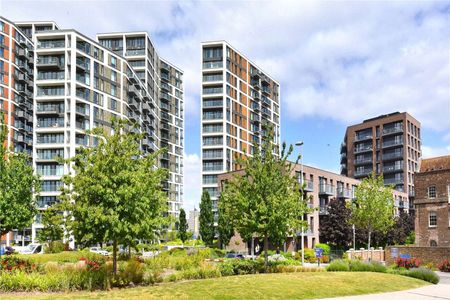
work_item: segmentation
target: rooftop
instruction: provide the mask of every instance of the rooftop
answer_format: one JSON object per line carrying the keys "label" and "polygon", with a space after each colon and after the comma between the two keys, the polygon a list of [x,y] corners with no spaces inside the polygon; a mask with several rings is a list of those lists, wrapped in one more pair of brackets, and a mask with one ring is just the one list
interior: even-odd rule
{"label": "rooftop", "polygon": [[442,170],[450,170],[450,155],[445,155],[447,156],[442,156],[425,159],[422,159],[420,167],[420,172],[426,172]]}

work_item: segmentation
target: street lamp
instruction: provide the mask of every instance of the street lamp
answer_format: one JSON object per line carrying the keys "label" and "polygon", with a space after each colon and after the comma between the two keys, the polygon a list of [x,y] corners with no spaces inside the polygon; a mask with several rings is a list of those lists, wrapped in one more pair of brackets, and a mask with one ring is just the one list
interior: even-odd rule
{"label": "street lamp", "polygon": [[[294,144],[299,147],[300,160],[301,172],[300,180],[302,195],[302,199],[303,197],[303,192],[304,194],[303,187],[303,181],[304,183],[303,176],[303,157],[301,153],[301,146],[305,143],[302,141],[300,141]],[[302,223],[301,228],[301,257],[302,265],[304,265],[304,230],[303,226],[304,216],[302,212],[301,219]]]}

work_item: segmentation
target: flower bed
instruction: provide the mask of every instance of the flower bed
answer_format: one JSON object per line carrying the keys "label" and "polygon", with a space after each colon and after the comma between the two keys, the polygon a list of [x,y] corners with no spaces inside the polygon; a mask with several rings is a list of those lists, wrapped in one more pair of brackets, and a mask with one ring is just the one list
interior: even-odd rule
{"label": "flower bed", "polygon": [[443,261],[438,267],[438,269],[442,272],[450,272],[450,261],[447,259]]}

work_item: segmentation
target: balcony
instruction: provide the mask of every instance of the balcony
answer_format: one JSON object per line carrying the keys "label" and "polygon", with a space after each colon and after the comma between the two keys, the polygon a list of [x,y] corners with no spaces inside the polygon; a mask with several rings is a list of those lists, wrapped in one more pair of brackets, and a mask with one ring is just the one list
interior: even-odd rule
{"label": "balcony", "polygon": [[150,110],[150,106],[148,102],[144,102],[142,107],[143,111],[145,111],[149,112]]}
{"label": "balcony", "polygon": [[267,95],[270,95],[272,91],[270,87],[265,86],[265,87],[262,88],[262,92]]}
{"label": "balcony", "polygon": [[203,62],[203,69],[216,69],[223,68],[223,62],[221,61],[213,61],[211,62]]}
{"label": "balcony", "polygon": [[400,172],[398,171],[403,172],[403,164],[399,165],[385,166],[383,166],[383,173],[391,173]]}
{"label": "balcony", "polygon": [[36,66],[41,69],[60,69],[61,67],[61,63],[59,58],[57,57],[47,57],[43,56],[45,57],[38,57]]}
{"label": "balcony", "polygon": [[170,81],[170,75],[167,73],[162,72],[161,75],[161,79],[166,81]]}
{"label": "balcony", "polygon": [[319,186],[319,194],[322,195],[333,196],[335,193],[335,189],[333,185],[321,183]]}
{"label": "balcony", "polygon": [[344,143],[341,143],[340,152],[341,154],[346,153],[347,149],[346,144],[346,142],[342,142]]}
{"label": "balcony", "polygon": [[[303,190],[307,192],[313,192],[314,190],[314,182],[310,180],[306,179],[303,180],[304,185]],[[299,177],[298,181],[302,186],[302,181]]]}
{"label": "balcony", "polygon": [[264,105],[271,106],[271,102],[267,97],[263,96],[262,99],[262,104]]}
{"label": "balcony", "polygon": [[168,84],[165,82],[161,82],[161,86],[160,84],[161,89],[167,92],[171,92],[171,88],[170,88],[169,84]]}
{"label": "balcony", "polygon": [[322,215],[327,215],[328,213],[328,209],[327,205],[320,205],[319,210],[319,214]]}
{"label": "balcony", "polygon": [[76,108],[76,113],[80,115],[88,117],[90,114],[90,112],[89,107],[86,107],[77,105]]}
{"label": "balcony", "polygon": [[47,49],[60,48],[64,48],[65,46],[65,41],[63,40],[59,40],[55,41],[39,41],[37,47],[39,49]]}
{"label": "balcony", "polygon": [[396,140],[392,141],[384,141],[382,145],[382,148],[386,148],[393,147],[401,146],[403,145],[403,141],[401,140]]}
{"label": "balcony", "polygon": [[364,147],[356,147],[354,148],[354,152],[355,154],[359,153],[370,152],[373,150],[372,146],[366,146]]}
{"label": "balcony", "polygon": [[350,199],[352,198],[352,191],[351,189],[343,188],[338,188],[337,191],[337,197],[341,198]]}
{"label": "balcony", "polygon": [[347,160],[347,153],[343,152],[345,153],[341,153],[340,163],[342,164],[346,162]]}
{"label": "balcony", "polygon": [[384,183],[385,185],[389,185],[393,184],[395,185],[402,184],[404,183],[404,179],[402,178],[386,178],[384,179]]}
{"label": "balcony", "polygon": [[134,85],[130,85],[128,88],[128,91],[129,95],[137,96],[139,94],[137,89]]}
{"label": "balcony", "polygon": [[383,128],[383,130],[382,132],[383,136],[393,134],[402,133],[403,131],[403,130],[402,126],[395,126],[393,127],[387,128]]}
{"label": "balcony", "polygon": [[77,68],[79,68],[85,71],[89,71],[89,65],[90,65],[89,61],[85,61],[84,59],[80,58],[76,58],[76,64]]}
{"label": "balcony", "polygon": [[371,140],[373,139],[373,135],[371,134],[362,134],[358,135],[355,135],[355,137],[354,141],[357,142],[367,140]]}
{"label": "balcony", "polygon": [[355,178],[358,177],[364,177],[369,175],[374,171],[371,169],[362,169],[364,170],[355,171],[355,175],[354,173]]}
{"label": "balcony", "polygon": [[373,164],[373,162],[372,158],[364,158],[362,159],[355,159],[354,164],[355,165]]}
{"label": "balcony", "polygon": [[393,152],[395,153],[390,153],[382,154],[382,159],[383,161],[392,160],[398,159],[403,157],[403,152]]}

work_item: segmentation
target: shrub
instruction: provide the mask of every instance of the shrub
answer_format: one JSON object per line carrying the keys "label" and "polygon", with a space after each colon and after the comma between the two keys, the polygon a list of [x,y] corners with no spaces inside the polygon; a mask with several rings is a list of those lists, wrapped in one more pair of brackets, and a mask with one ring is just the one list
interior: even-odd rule
{"label": "shrub", "polygon": [[374,270],[374,268],[372,264],[371,263],[367,263],[357,260],[351,260],[350,263],[350,271],[357,272],[373,272]]}
{"label": "shrub", "polygon": [[3,272],[23,271],[24,272],[29,273],[33,271],[37,270],[38,266],[37,265],[32,263],[28,260],[20,258],[16,256],[6,256],[0,259],[0,273]]}
{"label": "shrub", "polygon": [[47,253],[60,253],[64,251],[65,249],[65,245],[63,242],[59,241],[53,241],[49,243],[48,246],[44,247],[44,252]]}
{"label": "shrub", "polygon": [[344,260],[333,260],[326,269],[328,271],[349,271],[350,269],[350,267],[348,261]]}
{"label": "shrub", "polygon": [[440,264],[439,263],[438,269],[442,272],[450,272],[450,261],[447,259],[445,260]]}
{"label": "shrub", "polygon": [[202,263],[199,267],[195,268],[192,268],[180,271],[176,273],[169,275],[167,279],[169,281],[188,280],[197,279],[201,279],[221,277],[222,275],[220,270],[214,265],[206,263]]}
{"label": "shrub", "polygon": [[319,248],[323,249],[323,255],[327,255],[327,257],[330,253],[330,246],[326,244],[320,243],[319,243],[315,245],[315,248]]}
{"label": "shrub", "polygon": [[415,258],[409,259],[401,258],[397,258],[396,262],[395,262],[397,267],[400,268],[404,268],[408,269],[412,268],[416,268],[420,267],[421,263],[422,262],[418,259],[413,259]]}
{"label": "shrub", "polygon": [[433,271],[429,269],[423,268],[414,268],[407,271],[406,274],[402,274],[400,275],[405,275],[411,277],[423,280],[431,283],[436,284],[439,282],[439,276]]}
{"label": "shrub", "polygon": [[387,267],[382,264],[378,262],[373,262],[371,263],[373,267],[373,272],[386,273],[387,271]]}

